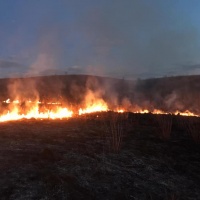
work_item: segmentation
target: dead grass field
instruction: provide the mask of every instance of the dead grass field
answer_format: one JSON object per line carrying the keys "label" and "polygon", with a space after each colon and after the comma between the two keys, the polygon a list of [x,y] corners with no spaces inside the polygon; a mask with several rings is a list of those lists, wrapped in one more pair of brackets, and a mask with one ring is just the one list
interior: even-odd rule
{"label": "dead grass field", "polygon": [[[135,114],[127,113],[122,115],[115,114],[111,113],[99,113],[88,115],[66,120],[26,120],[0,123],[0,199],[81,199],[167,199],[200,199],[200,145],[194,141],[183,125],[187,122],[187,117],[176,116],[172,116],[171,131],[169,136],[162,138],[163,126],[159,125],[161,121],[158,117],[150,114]],[[116,134],[117,147],[113,138],[113,134]],[[166,131],[169,131],[169,122]]]}

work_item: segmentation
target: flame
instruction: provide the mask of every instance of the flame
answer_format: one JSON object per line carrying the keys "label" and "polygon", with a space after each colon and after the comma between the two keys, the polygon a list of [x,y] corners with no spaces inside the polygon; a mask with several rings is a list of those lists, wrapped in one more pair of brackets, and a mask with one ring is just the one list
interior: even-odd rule
{"label": "flame", "polygon": [[38,101],[37,102],[27,101],[29,110],[25,111],[25,113],[21,113],[20,105],[22,104],[19,100],[15,100],[11,102],[10,99],[6,99],[8,100],[2,102],[9,104],[10,108],[11,111],[8,111],[6,114],[0,115],[0,122],[10,121],[14,120],[27,119],[35,118],[36,119],[59,119],[68,118],[73,116],[73,111],[72,111],[65,107],[64,108],[60,107],[55,108],[54,110],[50,110],[48,109],[43,112],[39,110],[39,104],[42,104],[42,102]]}
{"label": "flame", "polygon": [[10,103],[10,99],[8,99],[2,102],[9,104]]}
{"label": "flame", "polygon": [[120,113],[124,113],[125,112],[124,109],[117,109],[116,112]]}
{"label": "flame", "polygon": [[158,114],[163,114],[161,115],[167,114],[165,115],[170,114],[176,115],[187,116],[191,116],[200,117],[200,116],[187,110],[183,112],[176,110],[178,111],[172,112],[165,112],[161,110],[155,109],[152,111],[147,110],[149,109],[146,109],[142,110],[136,111],[133,113],[138,113],[143,114],[147,113]]}
{"label": "flame", "polygon": [[[10,98],[2,102],[8,111],[0,116],[0,122],[10,121],[12,120],[29,119],[33,118],[38,119],[57,119],[70,118],[76,115],[76,114],[80,115],[97,112],[105,112],[110,111],[109,107],[107,103],[102,99],[99,99],[89,94],[89,98],[86,99],[84,105],[78,108],[74,109],[74,108],[70,109],[65,106],[63,108],[63,104],[59,102],[49,102],[45,103],[41,101],[37,101],[27,100],[26,102],[22,102],[18,99],[11,101]],[[146,113],[159,114],[169,114],[185,116],[193,116],[200,117],[200,116],[188,110],[181,112],[177,110],[177,111],[170,113],[165,112],[161,110],[156,109],[152,110],[136,108],[138,109],[131,112],[136,113],[144,114]],[[129,112],[132,110],[128,110],[121,107],[119,108],[118,106],[118,108],[111,110],[112,111],[120,113]],[[26,109],[22,109],[22,104],[26,104]]]}
{"label": "flame", "polygon": [[50,111],[44,112],[40,112],[36,109],[31,110],[31,111],[26,114],[20,114],[16,111],[8,112],[7,114],[0,116],[0,122],[10,121],[14,120],[27,119],[35,118],[36,119],[60,119],[72,117],[73,114],[74,113],[66,108],[62,108],[55,112]]}
{"label": "flame", "polygon": [[88,113],[97,112],[108,111],[108,106],[106,102],[101,98],[98,96],[102,96],[101,95],[90,90],[88,90],[86,95],[85,97],[84,104],[84,108],[80,108],[78,112],[79,114],[80,115]]}
{"label": "flame", "polygon": [[79,110],[79,115],[85,114],[88,113],[99,112],[108,111],[108,107],[106,103],[102,101],[99,101],[99,102],[91,104],[91,105],[86,106],[86,108],[82,109],[81,107]]}
{"label": "flame", "polygon": [[176,115],[187,116],[192,116],[199,117],[199,115],[193,113],[187,110],[183,112],[176,111],[174,114]]}

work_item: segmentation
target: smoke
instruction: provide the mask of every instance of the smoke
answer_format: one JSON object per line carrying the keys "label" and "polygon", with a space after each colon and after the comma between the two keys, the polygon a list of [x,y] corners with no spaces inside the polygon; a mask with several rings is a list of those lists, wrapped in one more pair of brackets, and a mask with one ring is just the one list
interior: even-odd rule
{"label": "smoke", "polygon": [[172,93],[165,98],[165,105],[168,107],[166,108],[170,110],[170,108],[174,107],[174,105],[177,99],[177,94],[174,90]]}
{"label": "smoke", "polygon": [[[144,110],[152,112],[156,110],[160,110],[167,113],[184,112],[188,110],[191,112],[198,114],[200,113],[199,102],[200,97],[199,92],[199,86],[200,78],[199,76],[187,77],[177,77],[143,80],[133,81],[129,81],[121,79],[106,78],[91,76],[80,76],[73,75],[69,76],[56,76],[42,77],[18,79],[12,79],[6,80],[8,84],[8,96],[4,100],[10,98],[11,101],[18,100],[21,102],[26,102],[30,100],[33,102],[41,101],[45,103],[52,102],[60,102],[64,106],[66,106],[76,110],[81,108],[83,109],[91,107],[95,108],[101,107],[101,108],[113,110],[123,109],[127,111],[138,112]],[[3,85],[3,79],[1,85],[1,88]]]}
{"label": "smoke", "polygon": [[[14,56],[16,61],[30,68],[24,67],[22,71],[30,76],[44,74],[51,70],[62,71],[66,71],[68,66],[81,66],[81,73],[92,73],[94,75],[106,75],[123,78],[147,77],[168,75],[174,71],[178,74],[188,73],[177,65],[199,64],[200,61],[198,53],[200,49],[198,18],[199,5],[197,2],[177,1],[164,1],[154,0],[150,2],[146,0],[128,0],[124,1],[118,0],[87,0],[83,2],[79,0],[59,1],[50,1],[45,0],[38,3],[28,1],[19,3],[12,6],[15,11],[11,10],[7,10],[7,17],[2,25],[0,34],[2,41],[2,50],[0,54],[1,57],[7,57]],[[75,73],[79,73],[79,70],[71,70]],[[196,69],[193,73],[200,73]],[[1,4],[1,10],[5,9]],[[11,24],[10,19],[14,19]]]}
{"label": "smoke", "polygon": [[73,82],[73,83],[70,88],[70,93],[74,96],[79,98],[79,107],[90,107],[94,105],[101,105],[108,108],[109,109],[114,110],[117,108],[122,108],[126,110],[130,110],[133,109],[133,105],[131,101],[130,94],[129,95],[130,85],[124,80],[114,79],[108,78],[104,78],[92,76],[86,76],[84,81],[85,82],[80,85],[80,80],[76,81],[78,82]]}
{"label": "smoke", "polygon": [[[121,76],[130,77],[146,77],[167,75],[172,70],[176,69],[178,64],[185,64],[189,62],[198,63],[200,62],[198,55],[200,49],[199,40],[199,30],[192,23],[189,14],[185,15],[184,11],[177,7],[176,3],[171,2],[157,1],[150,2],[142,0],[130,1],[123,2],[125,1],[116,0],[114,3],[108,0],[105,7],[105,2],[100,3],[99,7],[90,7],[86,14],[82,16],[81,20],[77,19],[75,26],[84,40],[83,45],[86,47],[80,56],[77,50],[79,60],[83,60],[83,65],[90,63],[91,66],[104,66],[100,68],[104,70],[105,74],[111,74],[114,76],[123,77]],[[184,73],[179,69],[179,74]]]}
{"label": "smoke", "polygon": [[[23,22],[26,24],[30,21],[34,23],[34,17],[38,16],[34,26],[28,26],[33,33],[26,32],[22,22],[17,35],[9,42],[9,54],[12,48],[17,49],[15,60],[25,61],[29,63],[28,68],[24,67],[18,71],[23,71],[28,76],[38,76],[68,70],[72,73],[84,73],[96,75],[105,75],[129,78],[130,77],[145,77],[166,75],[170,71],[177,71],[177,73],[199,73],[199,64],[200,62],[198,53],[200,49],[199,34],[199,30],[192,21],[190,13],[185,14],[183,7],[181,8],[179,3],[171,1],[161,1],[155,0],[151,2],[143,0],[131,0],[123,1],[119,0],[111,1],[103,0],[101,1],[93,0],[83,2],[75,0],[73,1],[62,1],[58,10],[48,4],[41,4],[44,6],[34,7],[32,2],[22,18],[26,19],[26,15],[29,20]],[[25,80],[21,79],[11,80],[8,87],[9,97],[14,99],[23,98],[27,99],[58,98],[67,97],[68,101],[79,104],[91,104],[99,98],[102,102],[106,101],[111,108],[123,106],[127,110],[131,109],[145,108],[152,110],[156,108],[168,111],[177,109],[184,110],[188,108],[195,110],[193,103],[192,98],[187,99],[183,96],[189,92],[189,87],[183,88],[175,82],[171,83],[165,83],[156,80],[127,83],[129,82],[122,80],[101,79],[92,77],[78,80],[73,77],[73,80],[67,81],[59,79],[53,80],[46,78]],[[14,67],[6,64],[7,72],[5,72],[5,68],[1,66],[1,72],[5,73],[13,73]],[[27,13],[37,11],[33,17]],[[28,55],[29,59],[21,57],[22,55]],[[45,5],[49,9],[44,13]],[[20,54],[17,53],[20,48]],[[64,66],[73,66],[68,68]],[[6,42],[3,46],[7,46]],[[194,94],[195,97],[199,95]]]}
{"label": "smoke", "polygon": [[[57,71],[57,66],[60,65],[60,59],[62,55],[62,44],[61,40],[62,36],[60,26],[52,25],[46,22],[45,24],[41,23],[37,30],[39,30],[36,44],[34,46],[35,51],[32,63],[28,67],[25,72],[25,76],[29,77],[49,75],[50,72],[55,74]],[[41,78],[37,78],[19,79],[11,79],[8,87],[9,97],[14,99],[18,99],[22,98],[28,100],[26,99],[31,99],[35,101],[37,100],[46,99],[46,100],[51,98],[51,100],[56,99],[54,98],[61,99],[61,91],[64,86],[63,82],[58,78],[54,78],[54,83],[47,78],[45,79],[46,83],[42,82],[44,81],[42,77]],[[48,87],[45,86],[48,85]]]}
{"label": "smoke", "polygon": [[40,24],[38,32],[38,37],[35,45],[34,48],[35,51],[34,58],[27,71],[27,75],[45,75],[48,71],[53,70],[59,70],[58,67],[62,65],[62,62],[61,62],[63,54],[63,42],[62,44],[63,34],[62,28],[59,24],[57,25],[51,24],[51,23],[47,21]]}
{"label": "smoke", "polygon": [[17,100],[21,101],[21,102],[30,100],[33,101],[38,101],[39,99],[39,94],[36,88],[35,81],[34,79],[26,79],[28,80],[22,79],[11,79],[9,82],[8,86],[8,90],[9,98],[11,98],[11,100]]}

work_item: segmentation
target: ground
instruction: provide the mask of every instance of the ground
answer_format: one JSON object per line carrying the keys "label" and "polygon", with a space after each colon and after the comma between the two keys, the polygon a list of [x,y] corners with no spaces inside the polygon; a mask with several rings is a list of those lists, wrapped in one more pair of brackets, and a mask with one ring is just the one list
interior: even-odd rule
{"label": "ground", "polygon": [[200,199],[200,146],[197,141],[193,141],[185,128],[181,127],[187,119],[179,116],[172,116],[172,129],[170,137],[162,134],[163,129],[159,122],[158,117],[150,114],[133,114],[95,113],[97,114],[87,115],[71,119],[59,120],[25,120],[0,123],[0,199],[74,199],[167,199]]}

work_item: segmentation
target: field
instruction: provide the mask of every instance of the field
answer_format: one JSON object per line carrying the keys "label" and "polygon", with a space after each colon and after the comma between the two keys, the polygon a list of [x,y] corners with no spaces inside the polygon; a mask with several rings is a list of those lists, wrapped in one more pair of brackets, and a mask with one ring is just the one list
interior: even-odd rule
{"label": "field", "polygon": [[200,199],[200,149],[198,133],[199,118],[165,115],[139,114],[128,113],[118,114],[110,112],[105,113],[98,113],[80,116],[66,120],[37,120],[33,119],[0,123],[0,199],[95,199],[164,199],[168,200],[183,199]]}

